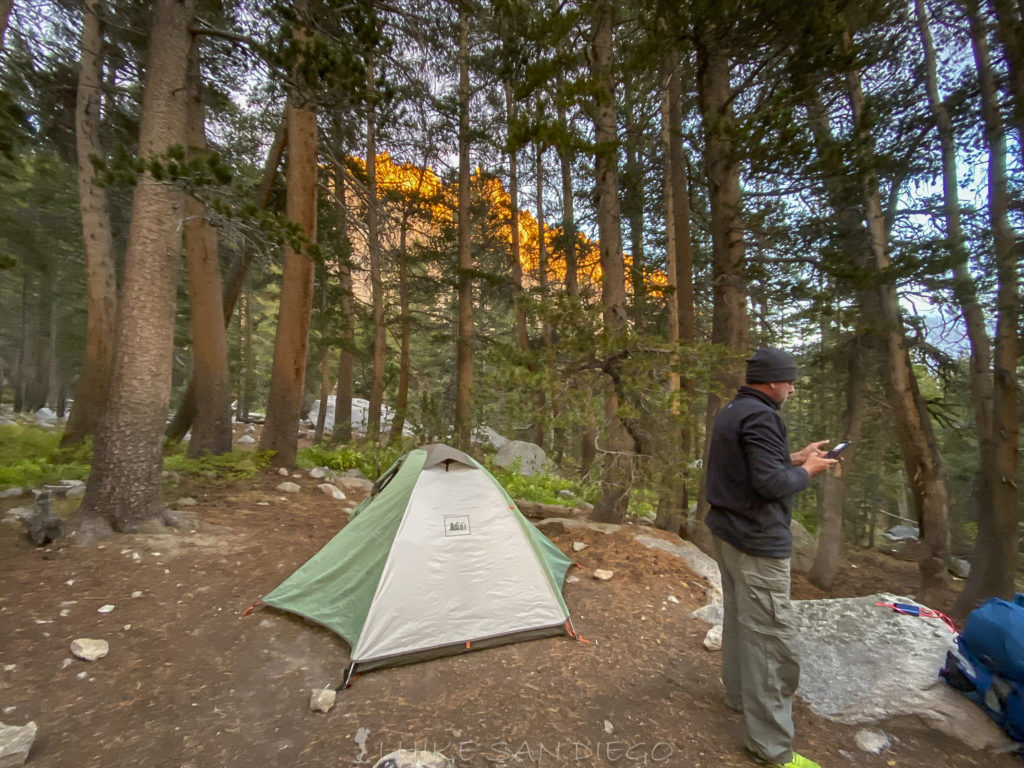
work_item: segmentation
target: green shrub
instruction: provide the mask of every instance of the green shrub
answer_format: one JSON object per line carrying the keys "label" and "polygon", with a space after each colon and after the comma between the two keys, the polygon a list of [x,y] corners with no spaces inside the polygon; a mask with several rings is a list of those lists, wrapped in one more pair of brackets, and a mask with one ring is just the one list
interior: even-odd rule
{"label": "green shrub", "polygon": [[63,450],[59,449],[60,433],[25,425],[0,425],[0,489],[14,486],[35,487],[65,479],[86,479],[90,473],[91,445]]}
{"label": "green shrub", "polygon": [[[512,498],[543,503],[573,506],[582,502],[593,503],[599,498],[600,489],[596,484],[584,485],[577,481],[568,479],[557,475],[541,474],[530,476],[523,476],[514,471],[487,462],[487,468],[504,487]],[[569,491],[573,496],[563,495],[561,491]]]}
{"label": "green shrub", "polygon": [[297,462],[302,468],[324,467],[337,471],[356,469],[363,473],[368,479],[374,480],[386,471],[407,450],[401,446],[392,446],[367,446],[363,451],[353,446],[344,446],[336,450],[329,450],[319,446],[312,446],[299,452]]}
{"label": "green shrub", "polygon": [[255,476],[259,471],[268,466],[273,455],[271,451],[260,452],[235,449],[228,454],[206,456],[193,459],[179,453],[165,456],[163,469],[186,475],[220,481],[230,481]]}

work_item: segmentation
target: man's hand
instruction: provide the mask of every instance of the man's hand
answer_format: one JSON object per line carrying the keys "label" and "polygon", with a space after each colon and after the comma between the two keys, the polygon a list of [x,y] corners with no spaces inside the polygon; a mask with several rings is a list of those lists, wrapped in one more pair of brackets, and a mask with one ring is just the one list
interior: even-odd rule
{"label": "man's hand", "polygon": [[805,465],[808,459],[813,456],[824,458],[826,452],[821,448],[829,443],[828,439],[810,443],[800,450],[790,455],[791,463],[795,466],[801,466]]}
{"label": "man's hand", "polygon": [[840,460],[825,458],[824,453],[819,450],[816,454],[810,455],[801,465],[811,478],[833,466]]}

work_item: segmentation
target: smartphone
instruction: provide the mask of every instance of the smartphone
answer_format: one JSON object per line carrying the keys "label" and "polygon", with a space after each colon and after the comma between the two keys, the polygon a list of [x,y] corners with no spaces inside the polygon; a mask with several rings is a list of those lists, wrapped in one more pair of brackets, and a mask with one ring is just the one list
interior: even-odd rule
{"label": "smartphone", "polygon": [[853,441],[846,441],[838,444],[831,449],[826,454],[826,458],[833,459],[839,458],[841,454]]}

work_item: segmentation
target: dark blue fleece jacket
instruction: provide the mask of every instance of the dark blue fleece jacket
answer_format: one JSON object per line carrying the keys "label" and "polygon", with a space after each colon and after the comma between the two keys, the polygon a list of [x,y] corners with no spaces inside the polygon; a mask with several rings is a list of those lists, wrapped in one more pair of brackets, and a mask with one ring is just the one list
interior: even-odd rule
{"label": "dark blue fleece jacket", "polygon": [[705,521],[713,534],[740,550],[752,555],[781,558],[790,557],[792,552],[791,513],[794,495],[808,486],[809,476],[805,469],[791,464],[787,430],[776,404],[766,395],[745,385],[716,418],[712,434],[707,467],[707,497],[711,506]]}

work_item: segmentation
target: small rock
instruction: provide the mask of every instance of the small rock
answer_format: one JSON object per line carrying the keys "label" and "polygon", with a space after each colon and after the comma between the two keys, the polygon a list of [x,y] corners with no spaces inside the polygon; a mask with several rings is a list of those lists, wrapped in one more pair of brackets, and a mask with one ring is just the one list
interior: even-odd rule
{"label": "small rock", "polygon": [[138,590],[136,590],[132,592],[130,596],[133,598],[138,598],[142,596],[143,595],[142,591]]}
{"label": "small rock", "polygon": [[65,658],[60,665],[62,670],[66,669],[74,663],[73,659],[69,658]]}
{"label": "small rock", "polygon": [[332,484],[328,483],[322,483],[318,485],[318,489],[335,500],[343,501],[347,498],[341,490]]}
{"label": "small rock", "polygon": [[176,529],[182,529],[195,530],[199,528],[199,515],[197,511],[193,510],[179,510],[167,509],[164,514],[164,522],[169,526]]}
{"label": "small rock", "polygon": [[708,651],[720,651],[722,646],[722,636],[723,626],[720,624],[716,624],[707,631],[703,644]]}
{"label": "small rock", "polygon": [[325,469],[318,467],[311,469],[309,473],[310,478],[315,479],[322,479],[326,477],[327,473]]}
{"label": "small rock", "polygon": [[256,439],[249,434],[243,434],[236,442],[236,444],[243,445],[251,445],[257,443]]}
{"label": "small rock", "polygon": [[176,500],[175,504],[178,506],[195,506],[199,503],[194,498],[188,497],[184,497]]}
{"label": "small rock", "polygon": [[19,497],[25,493],[24,488],[15,486],[2,491],[0,491],[0,499],[6,499]]}
{"label": "small rock", "polygon": [[588,547],[586,543],[578,541],[574,541],[572,544],[572,548],[574,552],[579,552]]}
{"label": "small rock", "polygon": [[613,572],[608,570],[599,569],[595,569],[593,573],[594,578],[605,581],[610,580],[613,576]]}
{"label": "small rock", "polygon": [[336,483],[346,495],[369,494],[372,488],[373,483],[364,478],[349,476],[336,479]]}
{"label": "small rock", "polygon": [[673,595],[671,595],[667,597],[667,601],[674,604],[679,604],[679,600]]}
{"label": "small rock", "polygon": [[61,617],[65,617],[69,616],[70,612],[70,609],[66,608],[60,610],[59,615]]}
{"label": "small rock", "polygon": [[891,740],[887,734],[882,731],[866,729],[858,732],[855,737],[855,743],[860,750],[878,755],[891,745]]}
{"label": "small rock", "polygon": [[88,677],[88,673],[84,671],[82,671],[77,674],[76,673],[76,678],[80,680],[84,680]]}
{"label": "small rock", "polygon": [[115,605],[111,604],[106,604],[97,609],[97,612],[103,614],[109,614],[115,610]]}
{"label": "small rock", "polygon": [[285,467],[282,467],[278,469],[278,473],[279,475],[284,477],[288,477],[290,474],[289,470]]}
{"label": "small rock", "polygon": [[558,495],[563,498],[569,499],[574,498],[575,494],[570,490],[566,489],[561,489],[563,490],[558,491]]}
{"label": "small rock", "polygon": [[603,727],[604,725],[604,731],[608,734],[613,734],[614,730],[613,724],[608,720],[604,720]]}
{"label": "small rock", "polygon": [[107,641],[100,639],[80,638],[72,641],[70,648],[72,653],[79,658],[88,661],[94,661],[106,657],[109,652],[109,645]]}
{"label": "small rock", "polygon": [[971,566],[970,562],[964,559],[955,557],[950,559],[949,570],[952,574],[961,579],[967,579],[971,571]]}
{"label": "small rock", "polygon": [[8,664],[3,667],[5,672],[12,672],[16,670],[17,666],[16,664]]}
{"label": "small rock", "polygon": [[724,609],[721,603],[710,603],[694,611],[690,614],[692,618],[696,618],[712,625],[721,624],[724,620]]}
{"label": "small rock", "polygon": [[276,486],[276,490],[283,493],[296,493],[301,491],[301,487],[295,483],[291,482],[284,482]]}
{"label": "small rock", "polygon": [[4,519],[26,522],[33,514],[34,509],[25,507],[15,507],[8,510],[4,513]]}
{"label": "small rock", "polygon": [[580,582],[579,578],[574,575],[568,575],[565,580],[568,583],[570,583],[574,584]]}
{"label": "small rock", "polygon": [[337,694],[334,689],[326,688],[328,689],[314,689],[311,693],[310,701],[309,705],[310,711],[327,713],[332,709],[335,704]]}
{"label": "small rock", "polygon": [[36,737],[37,727],[33,720],[23,726],[16,726],[0,723],[0,768],[17,768],[25,763]]}
{"label": "small rock", "polygon": [[83,485],[70,488],[66,494],[67,498],[77,498],[84,497],[87,488]]}
{"label": "small rock", "polygon": [[245,430],[245,434],[248,435],[252,435],[256,433],[256,429],[254,425],[250,424],[246,426]]}
{"label": "small rock", "polygon": [[440,753],[421,750],[416,751],[401,749],[381,758],[378,762],[374,764],[373,768],[455,768],[454,761]]}

